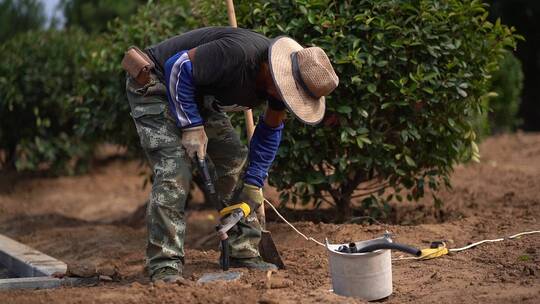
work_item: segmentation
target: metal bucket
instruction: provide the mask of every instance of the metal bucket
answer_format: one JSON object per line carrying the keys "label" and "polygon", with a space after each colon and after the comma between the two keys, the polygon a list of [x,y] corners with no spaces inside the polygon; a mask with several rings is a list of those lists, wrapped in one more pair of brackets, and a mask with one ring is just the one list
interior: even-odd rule
{"label": "metal bucket", "polygon": [[[364,253],[344,253],[337,251],[340,246],[349,244],[329,244],[327,240],[326,245],[329,257],[330,272],[332,280],[333,290],[336,294],[358,298],[370,301],[383,299],[391,295],[393,291],[392,278],[391,251],[387,249]],[[379,239],[355,242],[357,248],[377,241]]]}

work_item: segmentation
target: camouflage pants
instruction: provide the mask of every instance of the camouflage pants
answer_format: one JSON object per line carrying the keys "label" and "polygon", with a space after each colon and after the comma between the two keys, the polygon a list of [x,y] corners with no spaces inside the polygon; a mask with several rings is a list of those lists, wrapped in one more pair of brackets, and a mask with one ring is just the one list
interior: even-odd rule
{"label": "camouflage pants", "polygon": [[[126,84],[127,96],[141,145],[153,170],[154,178],[146,218],[148,234],[147,251],[147,264],[150,274],[163,267],[170,267],[181,270],[184,262],[184,234],[186,229],[185,216],[186,199],[190,189],[192,174],[192,162],[181,145],[181,132],[170,113],[164,84],[154,76],[152,81],[142,88],[128,76]],[[209,139],[207,153],[211,161],[217,179],[216,187],[224,201],[230,200],[237,185],[247,157],[247,150],[239,138],[226,114],[214,110],[209,106],[203,106],[199,111],[205,122],[205,130]],[[229,233],[229,240],[231,257],[244,258],[259,256],[258,245],[261,234],[261,228],[254,214],[240,223]]]}

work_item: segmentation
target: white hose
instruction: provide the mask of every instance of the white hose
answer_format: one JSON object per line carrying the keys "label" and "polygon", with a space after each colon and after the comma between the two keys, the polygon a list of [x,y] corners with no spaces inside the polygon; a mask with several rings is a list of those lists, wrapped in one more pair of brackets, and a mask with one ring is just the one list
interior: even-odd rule
{"label": "white hose", "polygon": [[540,231],[530,231],[526,232],[522,232],[508,237],[504,237],[495,239],[488,239],[476,242],[463,247],[449,249],[450,252],[458,252],[469,249],[476,246],[484,243],[488,243],[499,242],[508,239],[512,239],[517,238],[523,235],[533,234],[538,233],[540,233]]}
{"label": "white hose", "polygon": [[302,236],[306,240],[315,242],[315,243],[324,247],[327,247],[321,242],[320,242],[312,237],[308,237],[301,232],[293,225],[284,218],[273,205],[274,204],[270,203],[267,199],[264,199],[264,202],[268,204],[274,211],[277,215],[297,233]]}
{"label": "white hose", "polygon": [[[512,239],[519,238],[520,236],[532,234],[540,233],[540,230],[522,232],[508,237],[504,237],[495,239],[488,239],[476,242],[463,247],[449,249],[449,252],[458,252],[466,250],[474,247],[484,243],[488,243],[499,242],[508,239]],[[308,241],[312,241],[321,246],[326,247],[323,243],[317,240],[312,237],[307,236],[301,232],[293,225],[283,217],[280,213],[273,205],[273,204],[266,199],[263,201],[270,206],[278,216],[282,220],[294,230],[298,234]],[[401,257],[403,258],[392,259],[395,260],[416,259],[420,259],[417,257]]]}

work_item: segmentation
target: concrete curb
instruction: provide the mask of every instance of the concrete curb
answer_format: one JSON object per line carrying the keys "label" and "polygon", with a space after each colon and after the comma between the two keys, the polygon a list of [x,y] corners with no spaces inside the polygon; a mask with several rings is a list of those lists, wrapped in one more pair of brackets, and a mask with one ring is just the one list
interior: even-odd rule
{"label": "concrete curb", "polygon": [[0,290],[4,289],[21,288],[55,288],[66,284],[67,280],[50,277],[55,273],[64,275],[67,270],[67,265],[60,261],[19,242],[0,234],[0,263],[18,278],[0,279]]}
{"label": "concrete curb", "polygon": [[85,278],[71,278],[67,277],[62,279],[51,277],[28,277],[26,278],[18,278],[4,279],[0,280],[0,291],[10,290],[15,289],[45,289],[63,287],[90,286],[99,283],[99,277]]}
{"label": "concrete curb", "polygon": [[0,262],[13,273],[21,277],[27,277],[50,276],[55,273],[65,274],[67,270],[67,265],[60,261],[19,242],[0,234]]}

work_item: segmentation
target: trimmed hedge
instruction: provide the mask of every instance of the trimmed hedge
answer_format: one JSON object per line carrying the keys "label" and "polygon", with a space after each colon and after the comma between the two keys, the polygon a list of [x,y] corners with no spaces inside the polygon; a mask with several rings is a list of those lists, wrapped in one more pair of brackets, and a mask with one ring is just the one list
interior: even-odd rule
{"label": "trimmed hedge", "polygon": [[110,24],[108,33],[103,35],[89,35],[79,30],[31,32],[19,36],[0,46],[4,61],[0,68],[0,149],[6,154],[4,167],[12,166],[19,170],[38,170],[45,167],[56,173],[71,173],[85,169],[97,144],[106,142],[138,147],[138,140],[130,115],[124,89],[125,75],[120,64],[124,52],[130,45],[147,46],[192,28],[193,21],[187,1],[161,1],[159,5],[150,2],[127,21],[116,20]]}
{"label": "trimmed hedge", "polygon": [[521,101],[521,94],[523,87],[523,83],[524,79],[521,62],[514,56],[512,52],[505,52],[504,56],[500,63],[500,67],[493,75],[490,89],[498,95],[489,100],[490,111],[488,115],[490,129],[492,133],[506,132],[515,130],[521,123],[517,116]]}
{"label": "trimmed hedge", "polygon": [[76,110],[77,120],[76,133],[94,141],[105,141],[134,147],[138,147],[138,140],[129,111],[129,107],[125,93],[125,74],[120,65],[123,55],[129,46],[134,45],[143,48],[183,32],[192,27],[193,21],[187,1],[177,1],[163,1],[158,5],[152,2],[141,8],[138,13],[125,22],[118,19],[109,25],[109,32],[101,38],[91,53],[90,59],[84,65],[84,75],[77,84],[76,91],[82,98]]}
{"label": "trimmed hedge", "polygon": [[83,72],[80,68],[88,58],[89,38],[79,30],[63,32],[50,31],[46,32],[31,32],[22,34],[0,46],[0,51],[3,55],[3,62],[0,66],[0,148],[7,154],[6,162],[20,170],[37,170],[41,164],[48,163],[55,169],[64,169],[69,159],[86,156],[91,150],[91,143],[80,140],[75,134],[74,128],[77,123],[74,112],[80,99],[74,94],[77,86],[76,79],[80,78]]}

